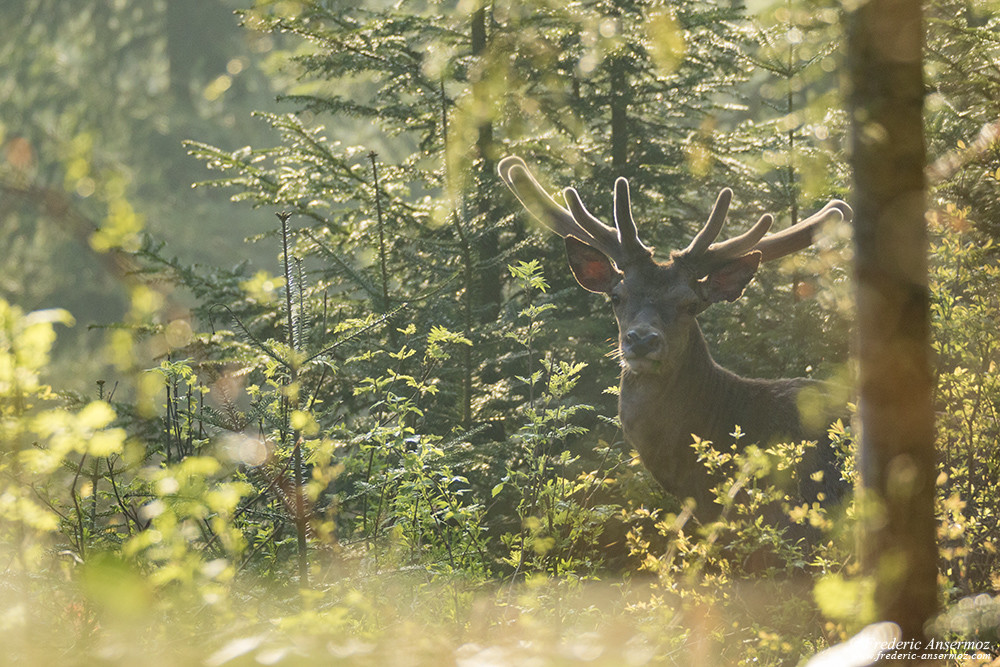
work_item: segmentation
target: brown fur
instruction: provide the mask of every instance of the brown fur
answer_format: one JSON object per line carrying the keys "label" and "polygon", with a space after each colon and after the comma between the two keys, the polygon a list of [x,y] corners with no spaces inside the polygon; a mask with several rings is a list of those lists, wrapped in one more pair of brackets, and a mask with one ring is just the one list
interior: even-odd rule
{"label": "brown fur", "polygon": [[[695,317],[711,304],[739,298],[762,262],[772,260],[810,245],[815,228],[831,217],[849,219],[853,212],[845,203],[836,199],[812,216],[781,232],[766,236],[774,219],[765,214],[749,231],[723,242],[713,243],[724,223],[733,192],[722,190],[706,224],[687,248],[673,254],[668,262],[655,262],[652,251],[640,241],[632,216],[627,180],[615,181],[614,228],[591,216],[573,188],[564,192],[568,209],[561,206],[541,187],[519,157],[507,157],[498,164],[500,175],[526,208],[543,223],[565,239],[570,267],[579,284],[589,291],[609,294],[619,327],[619,357],[623,366],[619,411],[627,440],[636,447],[645,466],[668,491],[682,498],[693,497],[703,519],[716,514],[711,488],[713,482],[691,445],[695,435],[728,450],[737,425],[743,433],[736,447],[816,440],[819,446],[808,450],[799,469],[799,497],[807,501],[838,499],[844,488],[825,430],[844,410],[843,402],[820,406],[816,415],[801,411],[803,392],[827,393],[824,384],[804,378],[768,380],[743,378],[721,367],[712,358]],[[823,473],[818,481],[810,478],[818,470]]]}

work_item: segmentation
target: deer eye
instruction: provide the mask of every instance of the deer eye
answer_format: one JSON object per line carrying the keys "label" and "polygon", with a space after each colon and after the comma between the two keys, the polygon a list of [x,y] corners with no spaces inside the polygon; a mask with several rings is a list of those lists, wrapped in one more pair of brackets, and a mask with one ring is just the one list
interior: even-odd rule
{"label": "deer eye", "polygon": [[616,292],[610,293],[610,299],[613,306],[616,307],[621,304],[622,298],[620,294]]}

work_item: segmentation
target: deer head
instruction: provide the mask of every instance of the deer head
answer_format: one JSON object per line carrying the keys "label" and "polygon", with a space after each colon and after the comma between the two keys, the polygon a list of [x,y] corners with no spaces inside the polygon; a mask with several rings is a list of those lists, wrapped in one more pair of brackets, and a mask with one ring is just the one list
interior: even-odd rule
{"label": "deer head", "polygon": [[761,263],[784,256],[812,244],[815,229],[828,220],[850,219],[852,210],[844,201],[832,200],[818,212],[786,230],[767,236],[774,219],[766,214],[746,232],[728,240],[716,242],[731,203],[732,191],[726,187],[720,192],[708,220],[685,249],[673,252],[666,262],[655,262],[652,249],[641,242],[632,216],[628,180],[618,177],[614,189],[614,228],[588,213],[575,188],[564,189],[565,207],[557,203],[539,184],[521,159],[513,156],[502,159],[498,166],[500,176],[529,212],[548,228],[564,238],[570,267],[578,283],[589,291],[609,294],[619,327],[619,348],[621,363],[628,372],[639,374],[669,374],[680,366],[695,328],[695,317],[712,303],[739,299]]}

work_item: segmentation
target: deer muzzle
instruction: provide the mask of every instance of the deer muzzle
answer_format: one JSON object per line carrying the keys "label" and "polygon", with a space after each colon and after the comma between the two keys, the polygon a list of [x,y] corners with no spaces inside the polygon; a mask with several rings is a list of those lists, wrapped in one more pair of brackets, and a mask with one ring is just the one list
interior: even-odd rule
{"label": "deer muzzle", "polygon": [[630,370],[639,371],[650,370],[660,362],[664,347],[662,334],[649,326],[633,328],[626,332],[621,341],[622,358]]}
{"label": "deer muzzle", "polygon": [[631,330],[626,334],[625,341],[625,348],[626,356],[633,356],[644,357],[658,350],[660,346],[660,337],[659,333],[654,331],[642,332]]}

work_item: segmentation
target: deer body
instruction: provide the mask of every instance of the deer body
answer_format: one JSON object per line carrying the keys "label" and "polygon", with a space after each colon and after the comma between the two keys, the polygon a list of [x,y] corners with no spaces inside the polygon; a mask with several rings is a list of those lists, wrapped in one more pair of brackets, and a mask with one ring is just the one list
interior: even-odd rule
{"label": "deer body", "polygon": [[[520,158],[508,157],[499,163],[500,175],[530,213],[565,239],[570,267],[584,289],[609,295],[619,327],[619,354],[622,370],[619,412],[626,438],[638,451],[643,463],[661,485],[680,498],[693,497],[702,516],[712,515],[711,479],[691,446],[694,435],[726,448],[737,425],[744,435],[736,445],[823,440],[826,428],[835,416],[810,398],[823,392],[823,383],[803,378],[771,380],[742,378],[714,362],[695,316],[713,303],[738,299],[761,263],[810,245],[814,228],[831,218],[849,217],[852,209],[836,199],[815,215],[782,232],[765,237],[773,219],[766,214],[749,231],[733,239],[713,244],[724,222],[732,193],[727,188],[721,192],[709,219],[690,245],[664,262],[654,261],[652,250],[641,243],[632,217],[627,181],[618,178],[615,188],[615,228],[605,224],[588,213],[574,189],[564,190],[568,209],[557,204],[534,179]],[[800,496],[809,502],[839,495],[840,479],[828,443],[821,442],[821,448],[808,453],[800,471]],[[817,480],[810,477],[815,471],[824,472]],[[818,409],[802,411],[807,402]]]}
{"label": "deer body", "polygon": [[[723,447],[734,440],[732,434],[738,424],[743,435],[737,445],[752,443],[768,444],[779,441],[822,440],[822,429],[810,428],[802,423],[797,403],[800,391],[808,386],[819,390],[823,383],[803,378],[771,380],[743,378],[718,365],[711,357],[699,326],[695,322],[685,364],[669,376],[650,376],[623,370],[620,389],[619,414],[627,440],[637,449],[644,465],[664,488],[681,498],[692,497],[698,508],[711,508],[712,498],[709,491],[712,482],[692,447],[692,436],[696,435]],[[802,495],[813,501],[822,488],[802,488]]]}

